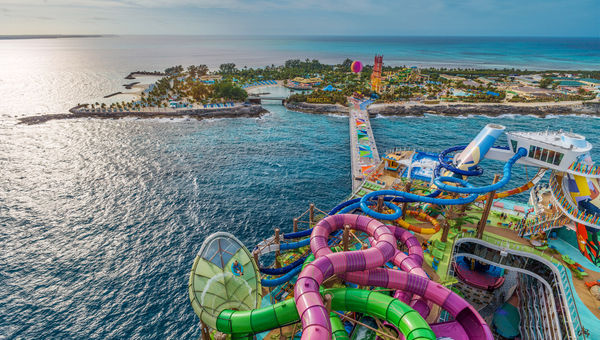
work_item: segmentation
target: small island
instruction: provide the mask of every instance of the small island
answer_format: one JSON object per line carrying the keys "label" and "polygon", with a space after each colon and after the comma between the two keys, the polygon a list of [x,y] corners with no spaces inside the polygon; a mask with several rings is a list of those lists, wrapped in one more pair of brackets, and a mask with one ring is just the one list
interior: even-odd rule
{"label": "small island", "polygon": [[[370,99],[371,105],[368,109],[369,115],[386,115],[417,116],[427,114],[436,114],[452,116],[480,114],[494,116],[509,114],[524,114],[544,117],[551,114],[600,114],[600,71],[579,71],[557,70],[539,71],[512,69],[465,69],[425,68],[383,65],[383,56],[376,56],[373,65],[365,65],[358,73],[351,70],[352,60],[347,59],[339,64],[324,64],[316,60],[288,60],[282,65],[273,65],[260,68],[239,68],[233,63],[221,64],[219,68],[211,71],[206,65],[174,66],[161,71],[133,71],[124,78],[137,81],[122,85],[137,92],[116,92],[105,95],[105,99],[125,94],[134,96],[134,100],[78,104],[70,110],[70,114],[53,114],[21,118],[20,123],[35,124],[54,119],[86,118],[121,118],[126,117],[159,118],[187,117],[197,119],[218,118],[259,117],[268,111],[261,106],[263,100],[278,100],[291,111],[325,114],[348,115],[348,98],[356,95]],[[286,88],[287,94],[282,97],[271,96],[268,87]],[[140,77],[159,77],[156,81],[144,85]]]}

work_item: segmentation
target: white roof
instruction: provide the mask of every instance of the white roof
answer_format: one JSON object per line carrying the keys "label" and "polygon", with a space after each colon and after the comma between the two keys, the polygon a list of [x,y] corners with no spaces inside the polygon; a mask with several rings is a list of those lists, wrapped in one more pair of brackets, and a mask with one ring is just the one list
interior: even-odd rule
{"label": "white roof", "polygon": [[587,141],[583,135],[561,131],[529,132],[511,132],[506,134],[511,137],[513,136],[521,139],[525,139],[536,142],[540,142],[549,145],[559,147],[566,150],[581,152],[589,151],[593,146]]}

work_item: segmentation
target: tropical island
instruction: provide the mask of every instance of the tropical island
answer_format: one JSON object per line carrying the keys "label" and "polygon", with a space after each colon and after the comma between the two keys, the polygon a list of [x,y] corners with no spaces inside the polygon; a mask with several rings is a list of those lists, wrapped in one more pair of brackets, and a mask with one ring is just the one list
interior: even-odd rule
{"label": "tropical island", "polygon": [[[383,65],[383,56],[376,56],[373,65],[361,65],[359,70],[354,69],[354,62],[349,58],[338,64],[324,64],[317,60],[288,60],[284,64],[256,68],[238,67],[233,63],[224,63],[217,69],[211,70],[206,65],[174,66],[161,71],[135,71],[124,77],[129,80],[147,76],[160,77],[155,81],[143,85],[140,81],[122,85],[135,91],[124,94],[134,95],[134,100],[89,103],[79,104],[70,110],[70,114],[47,115],[22,118],[21,123],[33,124],[55,119],[91,117],[100,118],[118,118],[130,116],[144,118],[169,117],[187,117],[199,119],[227,117],[258,117],[267,112],[261,105],[263,100],[280,100],[289,110],[313,113],[348,114],[348,100],[350,96],[369,98],[371,105],[367,111],[372,115],[422,115],[426,113],[449,115],[482,114],[490,115],[513,114],[530,114],[542,116],[549,114],[600,114],[600,71],[555,70],[539,71],[512,69],[425,68]],[[286,88],[286,96],[272,97],[267,90],[273,87]],[[124,93],[116,92],[104,97],[109,98]]]}

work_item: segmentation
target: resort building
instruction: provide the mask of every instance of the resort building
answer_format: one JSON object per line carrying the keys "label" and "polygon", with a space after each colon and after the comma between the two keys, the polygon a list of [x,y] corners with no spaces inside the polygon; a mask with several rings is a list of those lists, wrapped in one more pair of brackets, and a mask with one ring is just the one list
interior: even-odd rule
{"label": "resort building", "polygon": [[485,85],[490,84],[495,84],[496,82],[497,81],[484,77],[478,77],[477,80],[478,81]]}
{"label": "resort building", "polygon": [[514,77],[514,80],[518,82],[522,85],[525,86],[538,86],[540,81],[542,80],[542,76],[540,75],[526,75],[522,76],[518,76]]}
{"label": "resort building", "polygon": [[323,80],[322,79],[318,77],[306,78],[301,77],[297,77],[292,79],[287,80],[286,84],[285,86],[291,89],[309,90],[313,88],[315,86],[317,86],[321,84]]}
{"label": "resort building", "polygon": [[536,87],[528,86],[510,86],[507,91],[511,91],[514,94],[528,99],[532,99],[551,96],[555,94],[553,90]]}
{"label": "resort building", "polygon": [[450,81],[461,82],[466,80],[466,78],[458,76],[454,76],[445,74],[441,74],[438,76],[442,79]]}
{"label": "resort building", "polygon": [[207,84],[213,84],[217,81],[223,80],[221,75],[204,75],[199,78],[200,81]]}
{"label": "resort building", "polygon": [[468,79],[470,80],[466,80],[461,83],[466,86],[477,87],[481,85],[481,84],[475,81]]}

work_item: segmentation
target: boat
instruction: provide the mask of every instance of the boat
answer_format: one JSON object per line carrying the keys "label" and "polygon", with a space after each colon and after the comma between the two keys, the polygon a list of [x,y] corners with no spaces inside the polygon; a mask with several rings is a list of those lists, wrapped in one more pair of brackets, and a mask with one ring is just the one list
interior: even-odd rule
{"label": "boat", "polygon": [[[591,263],[599,263],[595,234],[600,227],[597,213],[600,171],[590,159],[591,145],[583,136],[563,131],[509,132],[500,124],[488,124],[465,145],[434,151],[400,147],[379,154],[372,133],[365,98],[352,98],[349,118],[353,189],[348,198],[331,209],[321,210],[313,204],[290,225],[275,228],[272,236],[249,248],[232,235],[221,231],[207,238],[196,257],[189,278],[189,295],[192,306],[199,318],[203,338],[262,339],[349,339],[359,338],[398,339],[495,339],[505,334],[523,339],[585,339],[597,332],[589,322],[600,322],[578,297],[584,291],[572,282],[587,272],[583,266],[553,248],[549,234],[568,231],[587,242],[580,255]],[[503,171],[490,184],[476,186],[471,179],[483,174],[483,159],[503,162]],[[514,167],[532,167],[534,175],[523,184],[511,180]],[[506,310],[517,308],[521,316],[509,318],[513,324],[507,324]],[[530,194],[529,203],[510,199],[528,190]],[[498,145],[503,134],[508,145]],[[533,245],[541,240],[541,250]]]}

